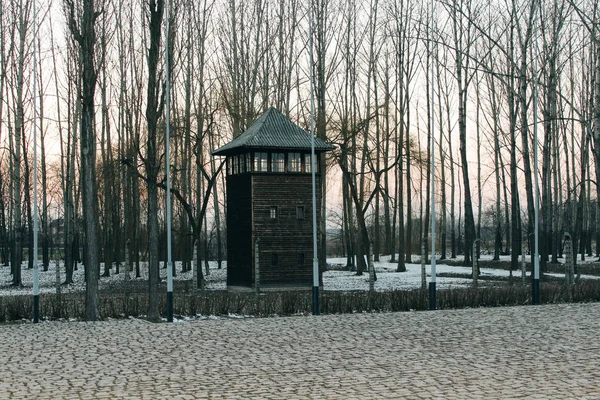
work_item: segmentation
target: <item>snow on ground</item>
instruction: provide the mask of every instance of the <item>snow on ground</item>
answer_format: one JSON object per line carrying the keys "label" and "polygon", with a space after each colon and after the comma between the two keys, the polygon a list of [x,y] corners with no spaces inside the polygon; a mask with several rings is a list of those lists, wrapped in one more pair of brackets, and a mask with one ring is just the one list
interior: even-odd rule
{"label": "snow on ground", "polygon": [[[398,289],[413,289],[421,287],[421,265],[416,263],[406,264],[407,271],[400,273],[396,272],[396,263],[389,262],[390,256],[381,257],[382,261],[374,263],[378,279],[375,283],[375,290],[382,291]],[[324,289],[342,291],[369,290],[369,275],[367,271],[361,276],[357,276],[355,272],[342,270],[328,270],[323,275]],[[466,276],[471,275],[471,268],[467,267],[436,264],[436,275],[437,287],[441,289],[468,287],[472,286],[472,279]],[[0,266],[0,296],[13,295],[28,295],[32,293],[33,277],[33,269],[27,269],[27,263],[23,263],[22,276],[23,286],[16,288],[11,286],[12,277],[8,266]],[[205,274],[207,290],[226,290],[226,262],[223,262],[223,268],[218,270],[216,261],[209,261],[209,275]],[[56,272],[56,263],[51,261],[48,271],[39,270],[40,286],[40,293],[50,293],[55,292]],[[83,292],[85,288],[83,265],[76,270],[73,276],[74,284],[66,286],[61,284],[61,292]],[[112,268],[110,277],[100,277],[100,289],[121,284],[126,278],[121,267],[121,274],[114,274],[116,268]],[[502,279],[509,277],[509,271],[501,269],[481,268],[481,277],[496,277]],[[192,272],[181,273],[181,263],[176,261],[175,289],[178,281],[192,280]],[[141,263],[141,278],[135,278],[135,272],[130,272],[131,281],[147,281],[147,271],[146,264]],[[332,258],[327,260],[330,265],[345,265],[346,258]],[[439,274],[463,274],[466,278],[438,276]],[[426,264],[427,282],[431,279],[431,266]],[[166,280],[166,269],[160,268],[160,275],[162,280]],[[599,276],[582,275],[583,279],[600,279]],[[480,280],[478,285],[483,286],[490,284],[490,280]],[[520,271],[513,271],[513,276],[518,279],[522,276]],[[64,270],[61,263],[61,282],[64,281]],[[564,274],[550,273],[554,277],[564,277]],[[491,260],[491,256],[484,255],[481,259]],[[509,256],[500,258],[504,261],[509,261]]]}
{"label": "snow on ground", "polygon": [[[375,283],[375,290],[381,291],[397,289],[412,289],[421,287],[421,264],[405,264],[407,271],[402,273],[396,272],[397,263],[389,263],[389,257],[381,258],[386,261],[374,262],[377,279]],[[334,271],[328,271],[323,274],[323,282],[325,290],[369,290],[369,275],[367,270],[362,276],[356,276],[356,272],[332,270]],[[471,279],[443,277],[436,277],[437,287],[442,288],[461,287],[472,283]],[[436,268],[437,273],[452,273],[471,274],[471,268],[463,267],[453,267],[445,265],[437,265]],[[344,258],[328,259],[330,264],[338,264],[345,265],[346,259]],[[426,265],[427,283],[430,279],[431,269],[430,265]],[[494,270],[489,270],[498,273],[506,272],[507,277],[509,271]],[[492,274],[492,272],[482,270],[482,274]]]}
{"label": "snow on ground", "polygon": [[[11,287],[12,277],[9,266],[0,266],[0,296],[11,295],[27,295],[32,293],[33,279],[33,269],[28,269],[25,261],[22,270],[22,277],[23,287]],[[209,267],[210,274],[206,275],[203,264],[203,270],[206,280],[206,288],[209,290],[222,290],[226,289],[226,262],[223,262],[223,268],[218,270],[216,261],[209,261]],[[50,262],[48,271],[43,272],[41,264],[39,272],[40,293],[52,293],[56,292],[56,262]],[[61,285],[61,293],[80,292],[85,291],[84,268],[80,263],[77,270],[73,274],[73,279],[74,283],[70,285]],[[124,282],[125,278],[123,266],[119,274],[115,274],[115,269],[113,266],[110,277],[101,277],[99,285],[101,290],[106,287]],[[181,262],[175,262],[176,274],[173,281],[184,281],[192,279],[192,272],[181,273]],[[135,278],[135,271],[130,272],[130,281],[147,281],[148,277],[147,267],[145,263],[141,263],[140,268],[140,278]],[[160,272],[161,280],[166,281],[167,270],[161,267]],[[65,281],[63,262],[61,263],[60,278],[61,283]],[[104,265],[101,263],[101,274],[104,270]]]}
{"label": "snow on ground", "polygon": [[[412,289],[421,287],[421,264],[405,264],[407,271],[402,273],[395,272],[398,264],[389,262],[390,256],[381,257],[382,261],[374,263],[377,276],[377,282],[375,282],[375,290],[381,291],[399,289]],[[323,282],[325,290],[369,290],[369,276],[366,270],[363,276],[356,276],[355,272],[334,270],[323,273]],[[446,289],[472,286],[473,279],[467,278],[437,276],[439,274],[459,274],[467,276],[472,273],[471,267],[453,266],[442,264],[436,264],[436,288]],[[481,280],[482,277],[489,277],[508,278],[510,274],[509,270],[486,268],[481,268],[479,286],[485,286],[490,280]],[[328,260],[329,264],[346,265],[346,258],[333,258]],[[431,278],[431,265],[426,265],[427,283]],[[600,277],[588,275],[582,275],[582,279],[600,279]],[[517,279],[521,277],[521,271],[513,271],[513,277]],[[564,274],[547,274],[556,277],[564,277]],[[491,260],[491,256],[481,258]],[[510,262],[510,256],[505,260]]]}
{"label": "snow on ground", "polygon": [[[585,260],[581,260],[581,256],[582,255],[578,254],[577,259],[577,264],[580,265],[589,264],[593,264],[598,263],[598,257],[585,256]],[[493,261],[493,254],[481,254],[479,260],[482,261]],[[500,255],[500,261],[505,262],[511,262],[511,255]],[[530,264],[531,261],[531,255],[527,254],[525,257],[525,261]],[[557,257],[558,262],[564,264],[565,260],[564,257]],[[458,256],[454,261],[461,261],[463,258],[463,256]],[[522,261],[521,256],[519,256],[519,265]]]}

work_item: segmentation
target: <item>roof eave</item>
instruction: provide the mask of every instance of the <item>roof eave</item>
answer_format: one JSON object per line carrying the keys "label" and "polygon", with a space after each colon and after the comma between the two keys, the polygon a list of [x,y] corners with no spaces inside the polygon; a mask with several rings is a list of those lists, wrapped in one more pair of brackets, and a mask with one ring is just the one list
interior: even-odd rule
{"label": "roof eave", "polygon": [[[257,146],[236,146],[238,147],[220,148],[215,150],[211,152],[211,155],[216,156],[226,156],[238,154],[251,151],[292,152],[310,152],[312,148],[298,147],[293,147]],[[320,147],[315,147],[315,153],[321,153],[334,150],[336,148],[334,145],[330,145],[326,148]]]}

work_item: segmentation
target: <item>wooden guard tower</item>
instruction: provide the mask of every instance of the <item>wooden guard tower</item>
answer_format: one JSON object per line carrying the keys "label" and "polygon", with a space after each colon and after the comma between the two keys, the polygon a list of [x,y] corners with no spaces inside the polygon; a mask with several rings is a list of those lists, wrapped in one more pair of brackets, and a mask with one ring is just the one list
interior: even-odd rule
{"label": "wooden guard tower", "polygon": [[[292,122],[274,108],[270,108],[242,134],[229,143],[214,151],[212,155],[227,156],[226,178],[227,198],[227,286],[254,287],[256,282],[255,247],[259,248],[259,286],[264,287],[297,286],[311,287],[312,281],[312,267],[313,249],[311,155],[311,138],[309,133]],[[320,157],[316,157],[317,211],[321,203],[320,183],[322,167],[317,163]],[[316,156],[335,147],[315,137],[315,150]],[[320,217],[317,212],[318,226]]]}

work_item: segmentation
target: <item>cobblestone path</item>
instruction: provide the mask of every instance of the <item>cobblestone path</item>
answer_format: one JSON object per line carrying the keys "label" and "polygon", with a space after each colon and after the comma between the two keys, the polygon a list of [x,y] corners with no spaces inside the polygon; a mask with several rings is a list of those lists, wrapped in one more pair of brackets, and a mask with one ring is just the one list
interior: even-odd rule
{"label": "cobblestone path", "polygon": [[424,398],[457,399],[485,398],[600,399],[600,304],[571,304],[447,311],[374,314],[336,315],[280,318],[213,319],[171,324],[153,324],[140,320],[107,321],[95,323],[70,323],[48,322],[37,324],[0,325],[0,399],[8,399],[192,399],[197,398],[316,399],[419,399]]}

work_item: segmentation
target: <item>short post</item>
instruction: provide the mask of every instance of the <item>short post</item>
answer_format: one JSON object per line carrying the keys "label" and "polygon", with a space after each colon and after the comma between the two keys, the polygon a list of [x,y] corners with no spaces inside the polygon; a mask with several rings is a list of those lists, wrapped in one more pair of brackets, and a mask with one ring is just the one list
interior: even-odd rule
{"label": "short post", "polygon": [[371,292],[374,291],[374,275],[373,254],[373,245],[374,244],[370,243],[369,250],[368,262],[369,272],[369,289]]}
{"label": "short post", "polygon": [[124,287],[124,292],[127,297],[129,296],[130,282],[130,242],[129,238],[126,242],[125,247],[125,261],[124,259],[125,266]]}
{"label": "short post", "polygon": [[525,254],[524,243],[522,243],[521,252],[521,263],[522,279],[522,283],[524,287],[526,284],[526,265]]}
{"label": "short post", "polygon": [[208,249],[206,246],[204,249],[205,257],[204,261],[205,265],[205,275],[208,276],[210,275],[210,271],[208,257]]}
{"label": "short post", "polygon": [[480,239],[475,239],[473,243],[472,250],[472,259],[473,257],[472,263],[473,285],[476,289],[478,285],[478,258],[476,249],[477,243],[478,243]]}
{"label": "short post", "polygon": [[193,279],[194,292],[198,292],[197,291],[199,287],[198,276],[198,262],[197,245],[197,241],[196,239],[193,243],[193,257],[192,261]]}
{"label": "short post", "polygon": [[564,246],[565,268],[565,285],[572,285],[574,282],[574,264],[572,244],[572,240],[571,236],[568,232],[564,232]]}
{"label": "short post", "polygon": [[60,262],[58,259],[55,264],[56,264],[55,279],[56,290],[56,294],[59,295],[61,294],[61,290],[60,285],[61,287],[60,268]]}
{"label": "short post", "polygon": [[421,285],[422,289],[426,289],[427,288],[426,275],[426,268],[425,251],[426,241],[424,237],[421,241]]}
{"label": "short post", "polygon": [[255,293],[258,294],[260,293],[260,272],[259,263],[260,259],[259,254],[259,246],[260,238],[257,238],[255,242]]}
{"label": "short post", "polygon": [[125,282],[128,283],[130,279],[130,240],[128,239],[125,246]]}

